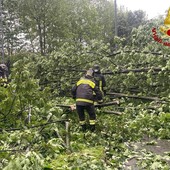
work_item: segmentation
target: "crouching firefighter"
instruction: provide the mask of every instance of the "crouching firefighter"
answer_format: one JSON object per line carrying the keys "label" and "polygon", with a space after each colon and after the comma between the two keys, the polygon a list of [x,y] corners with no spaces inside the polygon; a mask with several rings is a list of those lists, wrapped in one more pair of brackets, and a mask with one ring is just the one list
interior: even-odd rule
{"label": "crouching firefighter", "polygon": [[0,86],[2,87],[6,87],[4,88],[8,87],[8,82],[7,75],[8,69],[6,65],[4,64],[0,64]]}
{"label": "crouching firefighter", "polygon": [[87,127],[85,115],[85,112],[86,110],[89,116],[90,131],[92,131],[92,133],[95,129],[96,117],[94,105],[94,97],[93,92],[95,92],[96,96],[99,99],[97,100],[102,100],[102,95],[101,91],[97,88],[96,84],[95,84],[93,76],[94,76],[94,72],[93,69],[90,68],[86,73],[76,84],[72,89],[72,95],[76,100],[76,109],[79,117],[79,121],[81,128],[82,126],[82,131],[86,131]]}

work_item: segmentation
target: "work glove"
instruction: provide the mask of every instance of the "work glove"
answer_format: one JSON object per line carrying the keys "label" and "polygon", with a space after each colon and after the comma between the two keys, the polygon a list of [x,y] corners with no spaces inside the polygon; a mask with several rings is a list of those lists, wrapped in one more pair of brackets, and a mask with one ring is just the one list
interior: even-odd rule
{"label": "work glove", "polygon": [[76,105],[74,104],[72,105],[70,105],[71,112],[72,111],[76,110]]}

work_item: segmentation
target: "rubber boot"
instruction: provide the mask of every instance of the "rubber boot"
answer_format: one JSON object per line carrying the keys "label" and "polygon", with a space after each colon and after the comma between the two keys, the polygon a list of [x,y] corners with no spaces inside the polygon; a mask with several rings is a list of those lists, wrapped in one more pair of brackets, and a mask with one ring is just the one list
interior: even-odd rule
{"label": "rubber boot", "polygon": [[93,132],[95,131],[95,125],[90,125],[90,131]]}

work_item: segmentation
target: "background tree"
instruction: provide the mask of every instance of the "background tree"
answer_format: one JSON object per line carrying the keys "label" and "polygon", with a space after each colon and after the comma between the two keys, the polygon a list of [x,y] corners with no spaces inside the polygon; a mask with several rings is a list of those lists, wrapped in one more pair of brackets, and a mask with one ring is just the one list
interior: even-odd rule
{"label": "background tree", "polygon": [[[83,43],[88,43],[94,39],[102,40],[107,43],[110,43],[110,47],[113,48],[115,43],[117,42],[114,38],[114,5],[112,1],[103,0],[97,1],[82,0],[71,1],[61,0],[39,1],[32,0],[30,1],[23,0],[15,1],[16,0],[11,1],[5,0],[4,3],[4,11],[8,11],[8,16],[11,16],[6,28],[6,37],[10,35],[14,37],[10,42],[8,37],[8,45],[15,42],[19,50],[23,49],[23,50],[35,52],[39,52],[43,55],[48,54],[56,49],[66,42],[68,42],[71,44],[82,42]],[[138,11],[132,12],[124,9],[121,6],[120,10],[118,7],[118,35],[120,38],[129,36],[132,28],[136,28],[140,25],[146,20],[144,11]],[[124,41],[124,46],[129,41]],[[10,23],[12,27],[9,34],[10,25]],[[9,46],[8,49],[9,52]]]}
{"label": "background tree", "polygon": [[132,29],[134,28],[138,28],[139,25],[143,25],[146,21],[146,13],[144,11],[140,10],[134,11],[134,12],[126,10],[124,7],[120,7],[118,11],[118,36],[123,37],[130,37]]}
{"label": "background tree", "polygon": [[5,53],[7,53],[7,56],[11,56],[11,55],[20,51],[25,44],[23,38],[22,32],[21,30],[21,26],[19,22],[19,18],[16,12],[18,9],[18,5],[16,0],[13,0],[9,2],[8,0],[4,0],[3,3],[3,20],[4,38],[4,43]]}

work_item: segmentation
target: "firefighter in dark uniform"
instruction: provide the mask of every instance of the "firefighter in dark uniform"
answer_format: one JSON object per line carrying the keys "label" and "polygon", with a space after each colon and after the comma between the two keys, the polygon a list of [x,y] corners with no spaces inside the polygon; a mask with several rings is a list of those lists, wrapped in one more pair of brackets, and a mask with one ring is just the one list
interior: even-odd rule
{"label": "firefighter in dark uniform", "polygon": [[6,87],[4,88],[8,87],[8,83],[7,76],[8,69],[6,65],[4,64],[0,64],[0,86],[2,87]]}
{"label": "firefighter in dark uniform", "polygon": [[[104,75],[101,73],[99,65],[95,65],[93,66],[94,74],[94,78],[96,85],[102,93],[103,97],[106,95],[106,83]],[[100,103],[101,101],[101,103],[104,102],[102,100],[98,102]]]}
{"label": "firefighter in dark uniform", "polygon": [[94,105],[94,97],[93,93],[94,91],[98,100],[102,100],[102,94],[95,84],[94,79],[93,77],[94,73],[93,69],[90,68],[86,73],[86,75],[80,79],[72,89],[72,92],[73,98],[76,98],[76,108],[79,118],[79,122],[81,126],[83,131],[85,131],[87,127],[85,115],[85,109],[89,115],[89,119],[90,129],[92,132],[95,130],[96,117]]}

